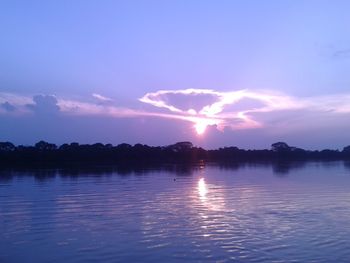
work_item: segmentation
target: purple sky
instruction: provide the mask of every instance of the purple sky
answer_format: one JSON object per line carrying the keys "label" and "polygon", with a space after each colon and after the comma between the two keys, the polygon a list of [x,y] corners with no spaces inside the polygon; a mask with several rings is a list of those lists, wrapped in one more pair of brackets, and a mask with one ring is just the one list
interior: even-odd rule
{"label": "purple sky", "polygon": [[124,142],[132,144],[166,145],[185,140],[206,148],[214,148],[233,145],[244,148],[269,148],[271,143],[283,140],[295,146],[311,149],[331,148],[336,149],[350,144],[350,30],[350,1],[202,1],[36,1],[4,1],[0,5],[0,121],[0,141],[11,141],[17,144],[32,144],[41,139],[60,144],[66,142],[92,143],[97,142],[118,144]]}

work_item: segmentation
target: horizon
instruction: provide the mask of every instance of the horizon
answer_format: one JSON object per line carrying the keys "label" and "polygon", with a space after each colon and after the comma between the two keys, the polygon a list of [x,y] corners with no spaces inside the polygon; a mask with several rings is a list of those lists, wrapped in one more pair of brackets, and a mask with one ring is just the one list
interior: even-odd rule
{"label": "horizon", "polygon": [[144,144],[140,142],[134,144],[130,144],[126,142],[122,142],[114,144],[112,143],[103,143],[99,142],[85,143],[80,143],[75,141],[73,142],[66,142],[59,144],[47,141],[41,140],[35,143],[31,144],[15,144],[9,141],[1,141],[0,144],[7,143],[13,144],[16,148],[21,146],[26,147],[36,147],[36,144],[41,143],[53,144],[58,150],[62,146],[66,145],[70,145],[76,143],[80,146],[89,145],[87,146],[92,146],[96,144],[101,144],[104,146],[111,145],[112,147],[116,147],[120,145],[127,144],[132,147],[136,147],[134,146],[139,145],[150,147],[159,147],[164,148],[174,146],[178,144],[185,143],[190,143],[193,148],[200,148],[206,151],[217,150],[227,148],[231,148],[231,147],[246,151],[250,150],[254,151],[267,150],[273,150],[273,144],[285,144],[292,149],[299,149],[307,151],[320,151],[325,150],[338,151],[340,152],[345,150],[345,148],[349,148],[350,145],[344,145],[343,147],[335,149],[336,148],[327,148],[311,149],[299,147],[295,145],[291,145],[284,141],[280,141],[271,143],[269,147],[261,148],[241,148],[235,145],[227,145],[222,147],[214,148],[204,148],[198,145],[196,145],[189,141],[180,141],[165,145],[152,145]]}
{"label": "horizon", "polygon": [[336,1],[336,5],[325,1],[221,1],[217,3],[209,1],[174,1],[165,3],[161,1],[103,1],[103,3],[79,1],[48,2],[19,0],[0,3],[0,31],[4,38],[0,45],[0,122],[0,141],[9,141],[17,145],[32,145],[41,140],[61,145],[66,142],[93,143],[164,145],[187,141],[205,149],[216,149],[227,146],[234,146],[244,149],[268,149],[272,143],[282,141],[294,146],[309,150],[336,149],[340,150],[350,144],[350,98],[348,69],[350,65],[350,19],[347,13],[350,7],[350,1]]}

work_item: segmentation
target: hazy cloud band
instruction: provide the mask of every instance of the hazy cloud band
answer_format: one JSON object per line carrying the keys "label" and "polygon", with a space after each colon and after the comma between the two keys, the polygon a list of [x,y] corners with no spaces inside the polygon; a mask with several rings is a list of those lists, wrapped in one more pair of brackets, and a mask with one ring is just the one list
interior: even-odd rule
{"label": "hazy cloud band", "polygon": [[[343,94],[302,98],[294,97],[272,91],[240,90],[229,92],[224,92],[208,89],[186,89],[182,90],[162,90],[145,94],[138,101],[155,107],[154,111],[144,110],[138,110],[130,108],[116,106],[113,99],[96,93],[91,96],[98,101],[94,102],[68,99],[54,96],[38,95],[33,97],[7,93],[0,93],[0,114],[19,115],[42,113],[55,113],[74,115],[98,115],[119,118],[150,117],[156,117],[168,119],[177,119],[193,123],[198,133],[204,132],[207,126],[215,125],[220,131],[227,127],[234,129],[247,129],[263,127],[267,125],[273,125],[269,121],[269,117],[279,114],[296,111],[313,112],[313,118],[318,115],[338,116],[350,113],[350,94]],[[279,125],[275,120],[274,125]]]}

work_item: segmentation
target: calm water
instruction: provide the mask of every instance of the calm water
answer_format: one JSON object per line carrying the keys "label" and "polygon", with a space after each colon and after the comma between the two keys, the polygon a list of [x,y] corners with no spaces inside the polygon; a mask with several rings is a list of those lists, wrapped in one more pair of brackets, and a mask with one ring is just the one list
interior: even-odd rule
{"label": "calm water", "polygon": [[350,262],[350,168],[342,163],[312,163],[296,166],[249,165],[240,167],[226,168],[210,166],[168,170],[128,172],[91,172],[49,171],[1,172],[0,188],[0,262],[201,262]]}

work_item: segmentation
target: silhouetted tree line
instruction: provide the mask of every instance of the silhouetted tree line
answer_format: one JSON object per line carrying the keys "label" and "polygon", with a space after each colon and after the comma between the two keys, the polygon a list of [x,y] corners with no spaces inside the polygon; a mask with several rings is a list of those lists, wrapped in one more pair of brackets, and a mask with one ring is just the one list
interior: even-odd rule
{"label": "silhouetted tree line", "polygon": [[249,161],[279,161],[334,160],[350,160],[350,146],[344,147],[342,151],[325,149],[320,151],[312,151],[290,146],[287,143],[279,142],[272,144],[270,150],[246,150],[235,147],[226,147],[213,150],[208,150],[198,147],[194,147],[191,142],[179,142],[170,146],[156,147],[139,144],[132,145],[124,143],[117,145],[97,143],[95,144],[86,144],[72,143],[59,146],[44,141],[40,141],[33,146],[25,146],[21,145],[17,146],[9,142],[0,142],[0,166],[54,165],[65,165],[96,164],[100,165],[121,164],[137,164],[164,163],[194,163],[199,161],[210,162],[225,162],[229,163]]}

